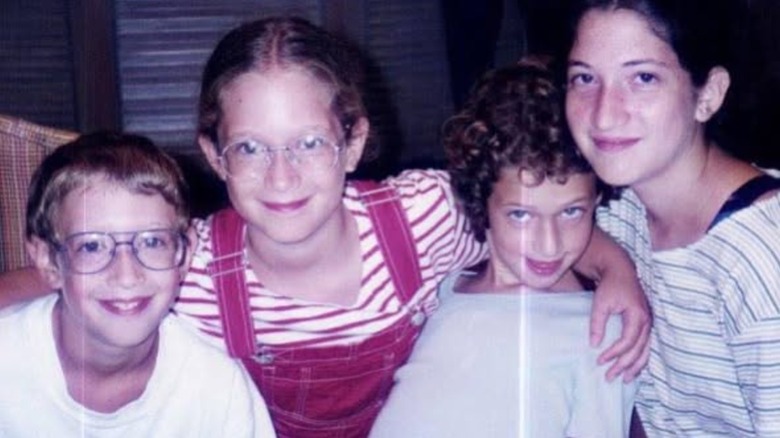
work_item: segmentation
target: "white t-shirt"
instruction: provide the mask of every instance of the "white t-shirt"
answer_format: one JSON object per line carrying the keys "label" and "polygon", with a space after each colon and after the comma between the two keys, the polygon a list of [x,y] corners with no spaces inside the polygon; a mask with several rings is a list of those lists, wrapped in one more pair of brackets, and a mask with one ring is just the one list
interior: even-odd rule
{"label": "white t-shirt", "polygon": [[536,438],[573,436],[605,438],[627,436],[635,389],[633,384],[625,385],[618,379],[610,383],[605,380],[606,366],[597,366],[599,352],[620,336],[620,321],[617,317],[610,318],[602,348],[590,348],[589,343],[589,327],[592,292],[553,293],[481,294],[454,293],[452,289],[457,273],[445,279],[440,291],[441,307],[428,321],[408,363],[397,371],[395,386],[372,431],[372,437],[532,437]]}
{"label": "white t-shirt", "polygon": [[243,367],[201,340],[174,317],[166,317],[160,327],[160,343],[154,371],[141,397],[112,413],[99,413],[86,408],[70,397],[56,351],[52,328],[52,312],[59,295],[50,295],[2,312],[0,322],[0,437],[275,437],[265,404]]}

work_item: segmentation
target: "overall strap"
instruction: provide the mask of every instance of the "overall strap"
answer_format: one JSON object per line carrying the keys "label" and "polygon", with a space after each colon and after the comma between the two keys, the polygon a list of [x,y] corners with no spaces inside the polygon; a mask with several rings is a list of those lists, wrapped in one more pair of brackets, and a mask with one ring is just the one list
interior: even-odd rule
{"label": "overall strap", "polygon": [[233,208],[226,208],[216,213],[212,219],[212,241],[214,258],[208,266],[208,271],[214,283],[220,310],[220,315],[226,344],[230,357],[247,357],[254,354],[256,345],[249,302],[249,296],[246,282],[243,249],[243,237],[244,221]]}
{"label": "overall strap", "polygon": [[415,243],[411,232],[411,228],[396,191],[390,186],[373,181],[353,181],[353,185],[358,191],[365,204],[376,234],[381,251],[393,282],[403,303],[407,303],[422,285],[421,273]]}
{"label": "overall strap", "polygon": [[732,194],[724,204],[708,228],[711,229],[718,223],[732,214],[750,205],[757,199],[764,194],[772,190],[780,188],[780,178],[775,178],[766,174],[762,174],[750,180],[737,189]]}

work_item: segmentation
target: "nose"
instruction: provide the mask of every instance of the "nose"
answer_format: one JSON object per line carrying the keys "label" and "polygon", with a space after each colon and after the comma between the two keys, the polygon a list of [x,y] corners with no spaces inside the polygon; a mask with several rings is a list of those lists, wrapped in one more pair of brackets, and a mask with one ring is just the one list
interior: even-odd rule
{"label": "nose", "polygon": [[116,253],[109,267],[111,271],[112,276],[118,285],[125,287],[131,287],[143,281],[145,268],[141,264],[134,253],[130,242],[123,242],[118,244],[115,250]]}
{"label": "nose", "polygon": [[558,225],[554,220],[545,220],[540,222],[540,224],[537,230],[537,237],[535,240],[535,250],[539,255],[551,258],[558,256],[561,248],[561,237]]}
{"label": "nose", "polygon": [[593,125],[598,129],[604,131],[614,127],[619,126],[625,121],[627,113],[626,111],[624,93],[618,87],[606,85],[600,88],[593,111]]}
{"label": "nose", "polygon": [[300,175],[297,168],[293,164],[294,157],[288,148],[280,148],[267,151],[269,154],[269,163],[265,173],[265,180],[268,185],[277,191],[284,192],[296,187],[300,182]]}

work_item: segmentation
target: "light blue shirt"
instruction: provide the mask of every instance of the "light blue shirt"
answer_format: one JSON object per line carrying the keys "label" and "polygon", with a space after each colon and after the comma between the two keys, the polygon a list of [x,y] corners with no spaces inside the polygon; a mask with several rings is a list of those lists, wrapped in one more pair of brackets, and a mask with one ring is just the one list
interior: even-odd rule
{"label": "light blue shirt", "polygon": [[615,317],[609,321],[607,333],[601,349],[589,347],[589,326],[592,292],[549,293],[483,294],[454,293],[452,288],[460,273],[447,277],[440,290],[441,306],[428,322],[408,363],[396,372],[396,384],[372,431],[372,437],[557,437],[571,436],[604,438],[627,436],[635,388],[633,384],[625,385],[618,379],[610,384],[605,380],[606,366],[597,366],[598,353],[620,335],[620,321]]}

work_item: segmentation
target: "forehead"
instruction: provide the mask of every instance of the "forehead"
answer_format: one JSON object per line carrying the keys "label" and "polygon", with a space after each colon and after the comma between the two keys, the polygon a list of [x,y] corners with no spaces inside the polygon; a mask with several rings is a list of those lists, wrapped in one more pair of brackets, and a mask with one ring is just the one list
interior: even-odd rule
{"label": "forehead", "polygon": [[505,168],[501,171],[499,179],[494,186],[493,194],[499,203],[507,203],[520,204],[525,206],[548,207],[553,208],[570,203],[577,200],[586,200],[595,199],[597,195],[596,178],[593,173],[575,173],[568,176],[566,182],[562,183],[546,178],[540,183],[536,181],[532,174],[526,171],[520,171],[516,168]]}
{"label": "forehead", "polygon": [[581,61],[587,63],[591,59],[598,59],[609,60],[614,63],[625,64],[646,61],[652,61],[678,65],[677,57],[671,46],[655,32],[650,23],[644,16],[634,11],[623,9],[606,10],[592,9],[583,16],[578,24],[576,37],[569,56],[571,61]]}
{"label": "forehead", "polygon": [[247,135],[257,136],[262,140],[269,141],[301,134],[304,130],[335,131],[337,124],[332,108],[334,93],[331,87],[304,70],[297,68],[274,68],[263,72],[254,70],[236,77],[223,91],[220,96],[220,104],[222,111],[222,118],[219,128],[219,137],[224,140]]}
{"label": "forehead", "polygon": [[119,232],[158,228],[170,228],[176,224],[176,209],[164,199],[160,193],[149,194],[137,193],[118,183],[102,178],[86,182],[67,194],[56,209],[53,222],[56,230],[63,235],[87,231]]}

